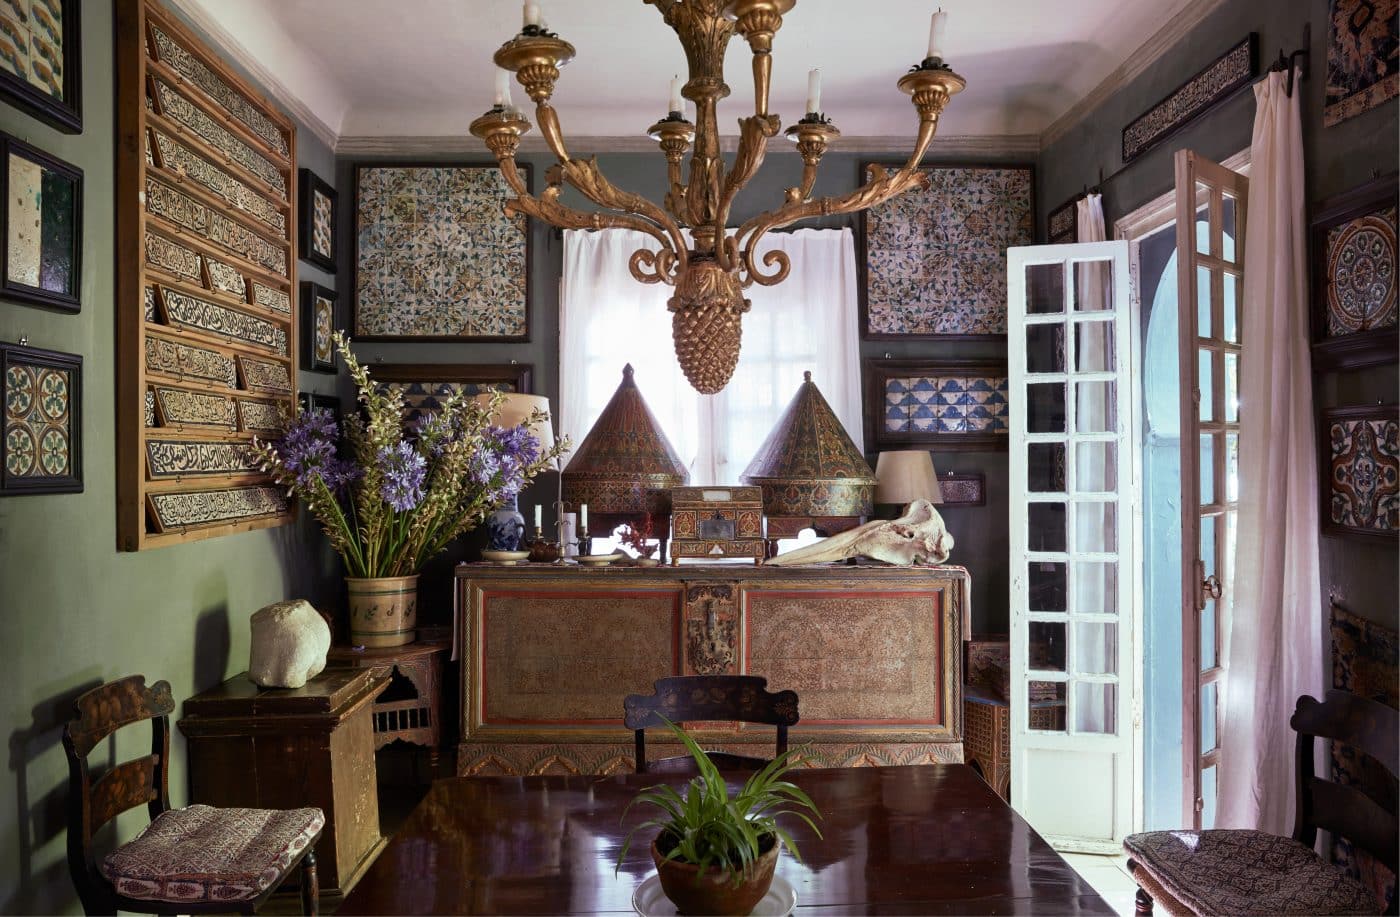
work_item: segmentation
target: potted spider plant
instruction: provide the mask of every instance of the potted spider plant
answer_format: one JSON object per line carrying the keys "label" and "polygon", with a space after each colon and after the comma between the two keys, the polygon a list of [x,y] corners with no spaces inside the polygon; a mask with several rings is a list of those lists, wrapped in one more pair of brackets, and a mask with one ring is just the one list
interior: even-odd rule
{"label": "potted spider plant", "polygon": [[655,827],[659,832],[650,846],[663,892],[682,914],[748,915],[770,888],[781,844],[786,845],[796,859],[802,860],[796,842],[777,822],[778,816],[791,815],[802,820],[820,837],[820,832],[809,816],[822,817],[813,802],[799,787],[783,779],[792,766],[793,749],[783,753],[748,779],[733,797],[723,776],[699,745],[681,728],[667,720],[667,726],[683,742],[700,771],[684,788],[684,796],[665,784],[643,790],[627,805],[651,805],[663,813],[630,831],[616,861],[619,870],[638,831]]}

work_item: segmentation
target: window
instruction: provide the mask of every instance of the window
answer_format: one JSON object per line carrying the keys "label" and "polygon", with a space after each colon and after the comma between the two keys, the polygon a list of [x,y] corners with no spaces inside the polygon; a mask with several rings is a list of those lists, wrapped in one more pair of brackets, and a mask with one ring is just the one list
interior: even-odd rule
{"label": "window", "polygon": [[560,428],[577,442],[586,435],[621,381],[624,364],[632,363],[638,386],[669,440],[690,469],[691,484],[735,484],[809,371],[857,446],[862,442],[854,244],[851,230],[805,230],[768,236],[762,250],[781,248],[791,258],[791,276],[775,287],[750,286],[751,311],[744,316],[741,356],[732,380],[723,391],[710,397],[694,392],[678,367],[671,342],[670,286],[639,284],[628,271],[628,260],[635,249],[655,246],[650,237],[628,230],[566,231],[561,295]]}

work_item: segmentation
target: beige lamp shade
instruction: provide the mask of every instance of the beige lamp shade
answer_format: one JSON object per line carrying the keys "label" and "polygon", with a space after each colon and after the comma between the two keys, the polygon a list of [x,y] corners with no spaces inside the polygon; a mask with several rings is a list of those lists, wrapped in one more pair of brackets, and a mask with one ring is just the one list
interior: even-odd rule
{"label": "beige lamp shade", "polygon": [[[496,426],[507,428],[525,425],[534,411],[538,410],[546,414],[545,418],[536,423],[528,425],[529,432],[539,440],[541,453],[554,447],[555,441],[550,420],[550,402],[546,396],[511,393],[503,395],[490,421]],[[488,406],[494,395],[488,394],[480,394],[473,397],[475,402],[483,406]]]}
{"label": "beige lamp shade", "polygon": [[935,504],[942,503],[941,492],[930,452],[921,450],[881,452],[877,459],[876,474],[877,482],[875,496],[876,503],[905,505],[917,499],[925,499]]}

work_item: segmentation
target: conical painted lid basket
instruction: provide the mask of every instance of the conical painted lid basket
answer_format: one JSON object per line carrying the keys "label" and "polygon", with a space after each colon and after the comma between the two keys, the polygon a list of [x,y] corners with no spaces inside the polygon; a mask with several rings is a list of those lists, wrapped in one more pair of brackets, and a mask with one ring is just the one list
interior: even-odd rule
{"label": "conical painted lid basket", "polygon": [[670,512],[670,489],[688,483],[688,470],[667,438],[635,383],[633,366],[624,366],[622,382],[570,460],[562,475],[562,500],[574,507],[586,502],[591,513],[668,516]]}
{"label": "conical painted lid basket", "polygon": [[771,517],[849,517],[868,516],[872,513],[876,477],[807,371],[800,388],[740,478],[744,483],[762,487],[764,513]]}

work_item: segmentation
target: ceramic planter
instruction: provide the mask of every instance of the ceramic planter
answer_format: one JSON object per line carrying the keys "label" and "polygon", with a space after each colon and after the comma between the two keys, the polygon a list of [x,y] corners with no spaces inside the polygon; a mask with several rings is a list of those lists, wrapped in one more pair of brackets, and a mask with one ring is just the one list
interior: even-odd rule
{"label": "ceramic planter", "polygon": [[748,877],[735,886],[731,873],[709,868],[701,875],[697,866],[664,858],[657,841],[653,841],[651,850],[662,888],[667,897],[682,915],[748,915],[767,893],[772,882],[780,847],[775,837],[765,838],[767,846],[755,863]]}
{"label": "ceramic planter", "polygon": [[392,647],[412,643],[415,638],[418,575],[404,577],[346,578],[348,590],[350,614],[350,637],[352,645],[361,645],[369,647]]}

